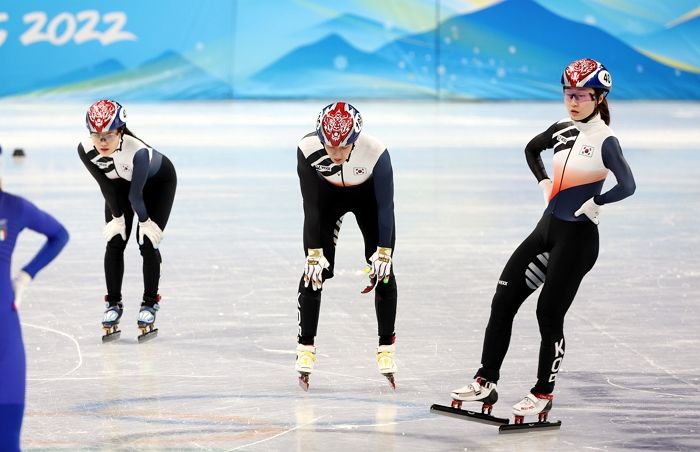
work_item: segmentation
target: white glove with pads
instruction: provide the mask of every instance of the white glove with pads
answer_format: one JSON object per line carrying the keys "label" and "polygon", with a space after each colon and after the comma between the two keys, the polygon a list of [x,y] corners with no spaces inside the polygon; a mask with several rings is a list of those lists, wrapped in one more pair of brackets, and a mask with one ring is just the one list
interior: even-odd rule
{"label": "white glove with pads", "polygon": [[598,217],[600,212],[600,205],[595,204],[594,198],[591,198],[584,202],[581,206],[574,214],[577,217],[583,214],[585,214],[594,224],[598,225],[599,221]]}
{"label": "white glove with pads", "polygon": [[104,226],[103,233],[105,240],[109,242],[112,238],[120,234],[122,238],[126,242],[126,225],[124,215],[118,217],[114,217]]}
{"label": "white glove with pads", "polygon": [[307,254],[304,270],[304,286],[307,288],[310,282],[312,286],[312,290],[320,290],[322,286],[322,271],[330,267],[328,260],[323,255],[323,251],[320,247],[319,249],[308,249],[308,256]]}
{"label": "white glove with pads", "polygon": [[379,280],[383,280],[386,284],[388,282],[388,278],[391,272],[392,260],[391,256],[392,248],[378,247],[374,254],[370,258],[371,269],[369,273],[370,279],[375,277]]}
{"label": "white glove with pads", "polygon": [[157,224],[149,218],[143,222],[139,222],[138,242],[140,246],[144,244],[144,236],[149,238],[152,244],[154,249],[158,249],[159,244],[161,240],[163,232]]}

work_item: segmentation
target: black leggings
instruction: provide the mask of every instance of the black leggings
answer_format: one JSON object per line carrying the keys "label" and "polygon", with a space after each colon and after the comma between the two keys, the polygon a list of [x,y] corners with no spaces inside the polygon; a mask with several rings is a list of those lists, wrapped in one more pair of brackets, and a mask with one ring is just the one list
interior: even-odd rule
{"label": "black leggings", "polygon": [[540,393],[551,393],[564,355],[565,345],[563,330],[564,318],[586,273],[591,270],[598,256],[599,242],[597,226],[590,221],[576,222],[563,221],[551,215],[544,215],[535,229],[514,252],[503,270],[492,301],[490,318],[486,329],[481,361],[482,366],[475,375],[496,383],[500,376],[499,372],[509,346],[514,318],[520,306],[528,296],[543,284],[536,311],[541,338],[537,379],[537,383],[530,391]]}
{"label": "black leggings", "polygon": [[[378,239],[378,226],[377,207],[371,185],[334,190],[335,195],[330,195],[322,198],[323,207],[321,211],[321,241],[324,255],[331,266],[323,272],[322,277],[325,281],[333,277],[336,243],[344,215],[350,211],[354,214],[364,240],[364,252],[367,262],[377,249]],[[395,334],[395,323],[397,304],[397,287],[392,265],[391,275],[388,283],[378,282],[375,287],[375,311],[378,325],[379,345],[392,345]],[[298,300],[298,317],[299,325],[298,340],[301,344],[312,345],[317,332],[322,290],[313,290],[311,284],[305,287],[303,275],[299,283]],[[392,251],[395,245],[395,229],[391,239]],[[304,242],[304,253],[309,246]]]}
{"label": "black leggings", "polygon": [[[130,183],[121,179],[116,181],[118,196],[118,203],[124,214],[126,225],[126,233],[127,241],[123,240],[120,235],[115,236],[107,243],[104,261],[104,265],[107,289],[107,301],[112,303],[121,301],[122,297],[121,293],[124,270],[124,251],[131,232],[134,213],[128,198]],[[158,225],[161,230],[165,230],[173,204],[177,183],[177,179],[174,167],[168,158],[163,157],[162,165],[158,172],[146,182],[143,191],[144,202],[150,219]],[[144,236],[144,244],[139,246],[143,261],[143,273],[144,287],[143,300],[152,305],[158,298],[158,294],[161,264],[162,260],[159,249],[155,249],[148,238]],[[113,218],[109,209],[105,204],[105,221],[109,221]]]}

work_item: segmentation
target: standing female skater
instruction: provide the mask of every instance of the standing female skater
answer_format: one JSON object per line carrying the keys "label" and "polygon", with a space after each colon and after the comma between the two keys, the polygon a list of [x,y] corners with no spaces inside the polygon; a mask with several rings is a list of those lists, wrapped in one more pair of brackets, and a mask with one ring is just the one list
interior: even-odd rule
{"label": "standing female skater", "polygon": [[154,337],[157,333],[154,324],[159,305],[160,297],[158,293],[161,263],[161,256],[158,248],[173,205],[177,182],[176,172],[170,160],[137,137],[126,127],[126,111],[117,101],[103,99],[91,105],[86,113],[86,124],[91,137],[78,145],[78,154],[88,170],[97,181],[105,200],[105,219],[104,236],[107,241],[104,263],[107,290],[106,309],[102,322],[105,333],[103,341],[118,339],[120,335],[119,324],[123,311],[121,290],[124,270],[124,251],[131,231],[134,211],[138,218],[137,239],[143,260],[144,293],[137,324],[141,331],[139,342]]}
{"label": "standing female skater", "polygon": [[[307,254],[304,274],[299,284],[298,307],[299,327],[296,368],[300,375],[300,383],[303,389],[308,390],[308,379],[316,360],[314,341],[317,332],[323,279],[332,278],[336,243],[343,217],[348,211],[354,214],[364,239],[365,252],[372,284],[376,284],[375,295],[375,308],[378,325],[379,345],[376,358],[380,372],[387,377],[393,387],[396,368],[394,360],[395,321],[397,300],[397,287],[392,268],[392,252],[395,240],[393,192],[393,172],[388,151],[380,141],[362,132],[362,119],[360,114],[350,103],[338,102],[326,106],[319,114],[315,131],[305,136],[299,143],[297,151],[298,171],[303,199],[304,217],[304,249]],[[372,285],[363,292],[372,291]]]}
{"label": "standing female skater", "polygon": [[[20,433],[25,401],[26,367],[24,348],[18,312],[24,290],[36,275],[56,257],[66,244],[69,237],[65,228],[54,218],[23,198],[2,191],[0,179],[0,450],[12,452],[20,450]],[[47,241],[34,257],[15,277],[11,279],[11,259],[19,233],[26,228],[47,236]]]}
{"label": "standing female skater", "polygon": [[[563,330],[564,317],[574,298],[584,276],[593,267],[598,255],[599,242],[598,229],[600,206],[624,199],[635,192],[634,178],[623,155],[617,139],[609,127],[610,116],[606,97],[612,87],[611,75],[603,65],[593,59],[580,59],[571,63],[562,74],[564,102],[570,117],[559,121],[531,140],[525,150],[527,162],[543,191],[547,206],[541,219],[533,231],[511,256],[500,277],[492,303],[482,351],[482,366],[475,375],[476,381],[452,392],[453,407],[460,407],[462,401],[479,401],[485,403],[482,412],[490,413],[492,404],[497,400],[496,385],[502,363],[508,349],[514,316],[525,299],[541,285],[542,289],[537,306],[537,317],[541,336],[537,382],[522,401],[513,406],[516,424],[521,424],[525,415],[538,415],[543,424],[552,405],[555,379],[564,355],[565,345]],[[549,179],[540,156],[541,151],[553,148],[554,182]],[[601,193],[608,171],[612,171],[617,181],[616,185],[605,193]]]}

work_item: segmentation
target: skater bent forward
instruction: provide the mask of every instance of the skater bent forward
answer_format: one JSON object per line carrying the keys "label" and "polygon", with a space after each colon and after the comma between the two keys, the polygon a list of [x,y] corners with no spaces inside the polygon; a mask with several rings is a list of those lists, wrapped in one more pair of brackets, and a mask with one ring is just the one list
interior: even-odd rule
{"label": "skater bent forward", "polygon": [[176,172],[170,160],[137,137],[127,128],[125,108],[116,101],[104,99],[90,105],[86,115],[86,125],[91,137],[78,145],[78,156],[98,183],[105,200],[105,225],[103,233],[107,242],[104,263],[107,291],[105,298],[107,308],[103,318],[104,342],[119,338],[118,325],[123,312],[122,293],[122,284],[124,269],[124,251],[131,232],[134,212],[138,218],[137,239],[143,260],[144,293],[137,324],[141,331],[139,341],[154,337],[157,331],[154,327],[156,313],[160,307],[159,285],[161,264],[160,242],[172,208],[177,182]]}
{"label": "skater bent forward", "polygon": [[397,288],[392,266],[392,257],[395,241],[393,191],[393,171],[388,151],[380,141],[362,132],[362,119],[358,110],[346,102],[336,102],[325,107],[319,114],[315,131],[302,138],[297,148],[298,172],[303,200],[304,216],[303,244],[306,257],[304,273],[299,283],[298,306],[299,327],[296,368],[300,374],[302,387],[308,390],[308,376],[312,372],[316,358],[314,342],[317,331],[323,281],[333,277],[336,243],[344,215],[350,211],[354,214],[362,234],[371,284],[365,290],[365,294],[374,287],[379,340],[376,359],[380,372],[394,385],[393,374],[397,371],[394,359],[395,322],[397,299]]}

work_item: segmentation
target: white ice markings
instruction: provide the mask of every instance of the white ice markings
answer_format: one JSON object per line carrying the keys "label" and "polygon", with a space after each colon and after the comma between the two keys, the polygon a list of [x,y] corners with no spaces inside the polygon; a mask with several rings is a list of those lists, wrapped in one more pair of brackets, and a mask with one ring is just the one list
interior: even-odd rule
{"label": "white ice markings", "polygon": [[76,348],[78,356],[78,363],[69,371],[62,375],[58,377],[48,378],[28,378],[28,380],[35,381],[52,381],[61,379],[71,374],[77,370],[82,366],[83,362],[81,350],[79,344],[76,339],[72,336],[68,334],[48,327],[40,326],[22,322],[21,324],[26,327],[30,327],[54,333],[66,337],[71,340],[74,344]]}

